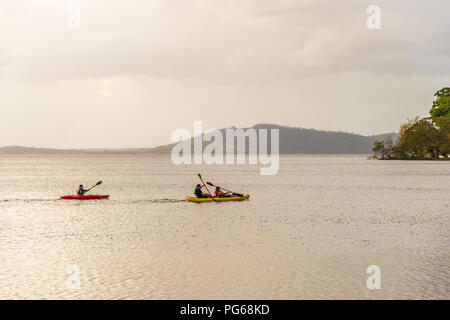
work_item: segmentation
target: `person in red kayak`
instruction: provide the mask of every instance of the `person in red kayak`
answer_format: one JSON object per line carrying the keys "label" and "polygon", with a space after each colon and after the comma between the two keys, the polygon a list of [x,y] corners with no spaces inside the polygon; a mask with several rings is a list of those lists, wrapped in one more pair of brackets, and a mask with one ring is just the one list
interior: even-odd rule
{"label": "person in red kayak", "polygon": [[84,189],[84,186],[81,184],[78,189],[77,194],[77,196],[82,196],[89,191],[99,185],[102,184],[102,181],[99,181],[99,182],[90,188],[88,189]]}
{"label": "person in red kayak", "polygon": [[217,186],[214,192],[214,196],[217,197],[225,197],[229,195],[231,193],[229,192],[224,192],[220,189],[221,188]]}
{"label": "person in red kayak", "polygon": [[80,185],[78,191],[77,190],[77,195],[82,196],[91,189],[85,190],[83,186],[84,185]]}

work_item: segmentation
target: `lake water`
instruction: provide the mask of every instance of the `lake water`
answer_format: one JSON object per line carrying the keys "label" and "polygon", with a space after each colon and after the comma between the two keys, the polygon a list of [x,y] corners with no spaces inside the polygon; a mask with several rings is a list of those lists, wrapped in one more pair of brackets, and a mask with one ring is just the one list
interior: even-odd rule
{"label": "lake water", "polygon": [[[0,156],[0,298],[109,299],[220,299],[412,299],[418,298],[450,299],[450,162],[392,161],[370,161],[364,156],[282,156],[279,174],[272,176],[260,176],[258,166],[174,166],[168,156]],[[194,204],[183,201],[198,181],[196,172],[201,172],[207,180],[239,192],[250,193],[250,201]],[[110,200],[78,202],[58,200],[60,195],[73,194],[78,184],[92,185],[101,179],[104,183],[90,193],[111,194]],[[371,265],[379,266],[381,273],[381,289],[369,290],[366,285],[366,268]],[[80,275],[68,275],[67,266],[80,270]]]}

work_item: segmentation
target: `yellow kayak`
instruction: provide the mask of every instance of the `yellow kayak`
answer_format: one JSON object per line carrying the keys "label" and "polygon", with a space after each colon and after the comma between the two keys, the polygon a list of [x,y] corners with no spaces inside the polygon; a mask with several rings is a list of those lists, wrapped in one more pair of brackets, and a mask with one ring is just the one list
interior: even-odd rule
{"label": "yellow kayak", "polygon": [[242,196],[223,197],[222,198],[218,197],[214,198],[204,198],[190,197],[186,197],[186,201],[194,202],[198,203],[205,202],[217,202],[236,201],[240,201],[248,199],[250,196],[247,194],[245,194],[245,195],[241,197]]}

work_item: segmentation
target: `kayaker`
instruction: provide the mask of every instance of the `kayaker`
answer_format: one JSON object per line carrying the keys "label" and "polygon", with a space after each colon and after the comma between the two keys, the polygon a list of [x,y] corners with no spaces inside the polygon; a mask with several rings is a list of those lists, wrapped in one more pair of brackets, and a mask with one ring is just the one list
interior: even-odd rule
{"label": "kayaker", "polygon": [[81,196],[83,195],[88,191],[90,190],[85,190],[83,186],[84,185],[80,185],[78,190],[77,193],[77,194]]}
{"label": "kayaker", "polygon": [[224,197],[228,195],[230,193],[228,192],[224,192],[220,189],[221,188],[217,186],[214,192],[215,197]]}
{"label": "kayaker", "polygon": [[197,197],[198,198],[206,198],[210,197],[210,195],[202,192],[202,188],[206,186],[204,185],[197,184],[196,188],[195,189],[194,193]]}

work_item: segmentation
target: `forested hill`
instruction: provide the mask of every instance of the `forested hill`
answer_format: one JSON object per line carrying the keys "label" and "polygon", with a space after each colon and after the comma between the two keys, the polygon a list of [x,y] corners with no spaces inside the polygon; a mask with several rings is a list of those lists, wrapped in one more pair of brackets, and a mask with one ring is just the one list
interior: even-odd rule
{"label": "forested hill", "polygon": [[[259,124],[252,127],[256,130],[263,129],[279,129],[280,139],[280,154],[368,154],[372,153],[373,142],[377,139],[386,139],[390,138],[395,141],[397,137],[397,133],[391,133],[372,136],[365,136],[356,134],[341,132],[323,131],[312,129],[308,129],[282,126],[270,124]],[[170,144],[152,148],[108,149],[81,149],[73,150],[51,149],[24,147],[17,146],[0,148],[0,154],[169,154],[175,144]],[[224,132],[225,128],[220,131]]]}
{"label": "forested hill", "polygon": [[366,136],[355,134],[342,132],[324,131],[319,130],[280,126],[267,124],[260,124],[253,127],[256,129],[269,129],[278,128],[280,132],[280,154],[295,154],[299,153],[310,154],[367,154],[372,153],[373,142],[378,139],[391,139],[395,141],[398,135],[397,133],[391,133],[372,136]]}
{"label": "forested hill", "polygon": [[[279,133],[280,139],[279,143],[280,149],[280,154],[371,154],[374,141],[380,139],[391,139],[394,141],[398,138],[398,133],[390,133],[371,136],[365,136],[356,134],[341,132],[323,131],[312,129],[308,129],[282,126],[270,124],[259,124],[252,127],[257,131],[260,129],[267,129],[269,133],[271,129],[279,129]],[[170,144],[151,149],[149,153],[163,154],[170,153],[175,144]],[[221,130],[224,137],[225,135],[225,128]],[[205,145],[210,142],[204,142]]]}

